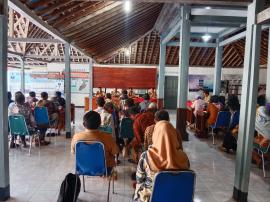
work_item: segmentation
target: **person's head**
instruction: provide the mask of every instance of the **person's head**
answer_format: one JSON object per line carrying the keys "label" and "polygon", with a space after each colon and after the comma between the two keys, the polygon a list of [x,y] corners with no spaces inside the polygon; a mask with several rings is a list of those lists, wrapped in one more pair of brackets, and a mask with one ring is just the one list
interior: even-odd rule
{"label": "person's head", "polygon": [[202,98],[201,96],[197,96],[196,99],[197,100],[203,99]]}
{"label": "person's head", "polygon": [[25,97],[23,93],[19,91],[15,93],[15,101],[16,103],[21,105],[25,103]]}
{"label": "person's head", "polygon": [[104,110],[105,110],[109,113],[112,113],[114,108],[113,103],[111,102],[107,102],[106,104],[105,102],[104,108],[103,106]]}
{"label": "person's head", "polygon": [[98,107],[104,107],[105,102],[104,97],[98,97],[97,99],[97,103]]}
{"label": "person's head", "polygon": [[219,103],[222,103],[220,104],[225,105],[225,96],[219,96]]}
{"label": "person's head", "polygon": [[132,107],[128,109],[128,113],[130,114],[131,119],[134,119],[136,115],[140,113],[140,108],[136,106],[132,106]]}
{"label": "person's head", "polygon": [[122,94],[121,99],[122,100],[127,100],[129,98],[127,94]]}
{"label": "person's head", "polygon": [[207,97],[209,96],[209,91],[208,90],[204,90],[204,96]]}
{"label": "person's head", "polygon": [[148,107],[147,111],[152,111],[150,112],[156,113],[158,109],[157,104],[153,102],[151,102]]}
{"label": "person's head", "polygon": [[41,93],[41,97],[43,100],[47,100],[48,98],[48,93],[47,92],[43,92]]}
{"label": "person's head", "polygon": [[30,91],[29,94],[30,97],[35,98],[36,97],[36,93],[34,91]]}
{"label": "person's head", "polygon": [[235,111],[241,110],[240,109],[240,105],[239,100],[237,95],[229,95],[228,98],[227,104],[230,110]]}
{"label": "person's head", "polygon": [[147,101],[151,100],[150,99],[150,97],[148,93],[146,93],[143,95],[143,99]]}
{"label": "person's head", "polygon": [[128,93],[129,92],[125,89],[123,89],[122,92],[123,95],[127,95]]}
{"label": "person's head", "polygon": [[155,122],[161,121],[162,120],[166,121],[170,121],[169,115],[168,111],[164,110],[160,110],[156,112],[155,115]]}
{"label": "person's head", "polygon": [[98,113],[94,111],[90,111],[86,113],[85,114],[83,118],[83,124],[86,129],[90,130],[94,130],[98,129],[101,123],[101,118],[99,114],[100,113]]}
{"label": "person's head", "polygon": [[106,93],[106,97],[107,99],[111,99],[112,98],[111,93]]}
{"label": "person's head", "polygon": [[56,97],[60,98],[61,96],[61,92],[60,91],[56,91],[55,94]]}
{"label": "person's head", "polygon": [[218,103],[219,101],[219,97],[216,95],[214,95],[210,97],[210,103]]}
{"label": "person's head", "polygon": [[11,100],[12,96],[11,92],[9,90],[7,94],[9,100]]}
{"label": "person's head", "polygon": [[134,100],[132,98],[128,98],[125,102],[125,107],[129,108],[133,106],[134,106]]}
{"label": "person's head", "polygon": [[257,104],[260,106],[265,106],[266,102],[266,100],[265,95],[261,95],[259,96],[258,96],[257,100]]}

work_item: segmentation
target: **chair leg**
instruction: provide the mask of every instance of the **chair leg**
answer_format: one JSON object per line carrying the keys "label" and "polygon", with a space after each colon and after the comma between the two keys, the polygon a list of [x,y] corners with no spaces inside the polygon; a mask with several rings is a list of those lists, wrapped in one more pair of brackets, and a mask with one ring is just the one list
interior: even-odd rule
{"label": "chair leg", "polygon": [[84,175],[82,176],[83,178],[83,190],[85,193],[85,182]]}
{"label": "chair leg", "polygon": [[29,151],[29,156],[31,156],[31,150],[32,146],[33,136],[31,134],[30,138],[30,142]]}
{"label": "chair leg", "polygon": [[115,194],[114,185],[115,178],[113,176],[112,183],[112,190],[113,188],[112,193]]}
{"label": "chair leg", "polygon": [[109,180],[108,191],[107,198],[107,202],[109,202],[110,189],[110,185],[112,177],[110,174]]}
{"label": "chair leg", "polygon": [[263,171],[264,179],[266,176],[265,169],[265,165],[264,156],[262,152],[261,153],[262,163]]}
{"label": "chair leg", "polygon": [[214,129],[212,127],[212,134],[213,140],[212,144],[215,145],[215,140],[214,133]]}

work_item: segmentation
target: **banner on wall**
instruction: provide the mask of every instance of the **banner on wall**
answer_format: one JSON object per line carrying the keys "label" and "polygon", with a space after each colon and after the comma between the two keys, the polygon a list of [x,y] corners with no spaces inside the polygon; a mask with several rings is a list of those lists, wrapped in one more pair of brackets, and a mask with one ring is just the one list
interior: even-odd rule
{"label": "banner on wall", "polygon": [[[55,91],[65,92],[64,91],[64,74],[59,72],[26,72],[25,75],[25,92],[27,93],[31,91],[34,91],[38,94],[44,91],[48,92],[50,94],[48,95],[53,95]],[[88,73],[75,72],[71,72],[71,92],[74,93],[87,94],[88,92]],[[20,72],[18,71],[9,71],[8,74],[8,90],[12,92],[13,93],[20,90]]]}
{"label": "banner on wall", "polygon": [[197,92],[203,89],[206,89],[210,91],[208,92],[213,92],[213,75],[189,75],[189,92]]}

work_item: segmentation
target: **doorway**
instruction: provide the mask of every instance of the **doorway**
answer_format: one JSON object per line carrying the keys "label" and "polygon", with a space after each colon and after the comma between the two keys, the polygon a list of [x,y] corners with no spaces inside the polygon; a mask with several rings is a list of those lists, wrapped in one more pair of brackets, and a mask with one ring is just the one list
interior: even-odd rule
{"label": "doorway", "polygon": [[176,109],[177,107],[177,97],[178,81],[178,77],[176,76],[166,76],[165,79],[165,94],[164,103],[165,109]]}

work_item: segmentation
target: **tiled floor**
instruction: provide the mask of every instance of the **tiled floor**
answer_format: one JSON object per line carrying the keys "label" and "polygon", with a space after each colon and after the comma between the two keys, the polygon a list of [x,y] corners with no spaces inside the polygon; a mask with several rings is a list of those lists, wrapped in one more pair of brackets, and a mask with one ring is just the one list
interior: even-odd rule
{"label": "tiled floor", "polygon": [[[74,172],[74,157],[70,153],[70,140],[67,140],[63,137],[58,137],[56,142],[46,147],[42,147],[40,151],[34,148],[31,158],[27,155],[27,151],[23,150],[10,150],[10,174],[11,194],[12,198],[8,201],[19,202],[27,201],[36,202],[52,202],[56,201],[61,183],[65,175],[69,172]],[[184,149],[188,154],[191,164],[191,168],[197,173],[195,197],[195,202],[223,202],[232,201],[231,198],[233,186],[234,174],[234,155],[224,154],[211,145],[211,140],[200,140],[196,138],[191,133],[189,142],[184,142]],[[125,202],[132,201],[133,190],[131,186],[130,173],[135,170],[134,166],[126,162],[122,161],[123,163],[117,167],[118,173],[118,179],[115,184],[116,195],[111,195],[111,201],[118,202]],[[250,181],[249,201],[256,202],[266,202],[270,200],[270,179],[264,179],[262,176],[262,171],[253,166]],[[99,177],[95,178],[86,178],[86,193],[81,192],[79,196],[79,201],[84,201],[99,202],[106,201],[107,180]],[[82,129],[81,123],[83,111],[76,109],[76,118],[77,116],[75,131]],[[175,114],[171,111],[171,120],[175,125]]]}

